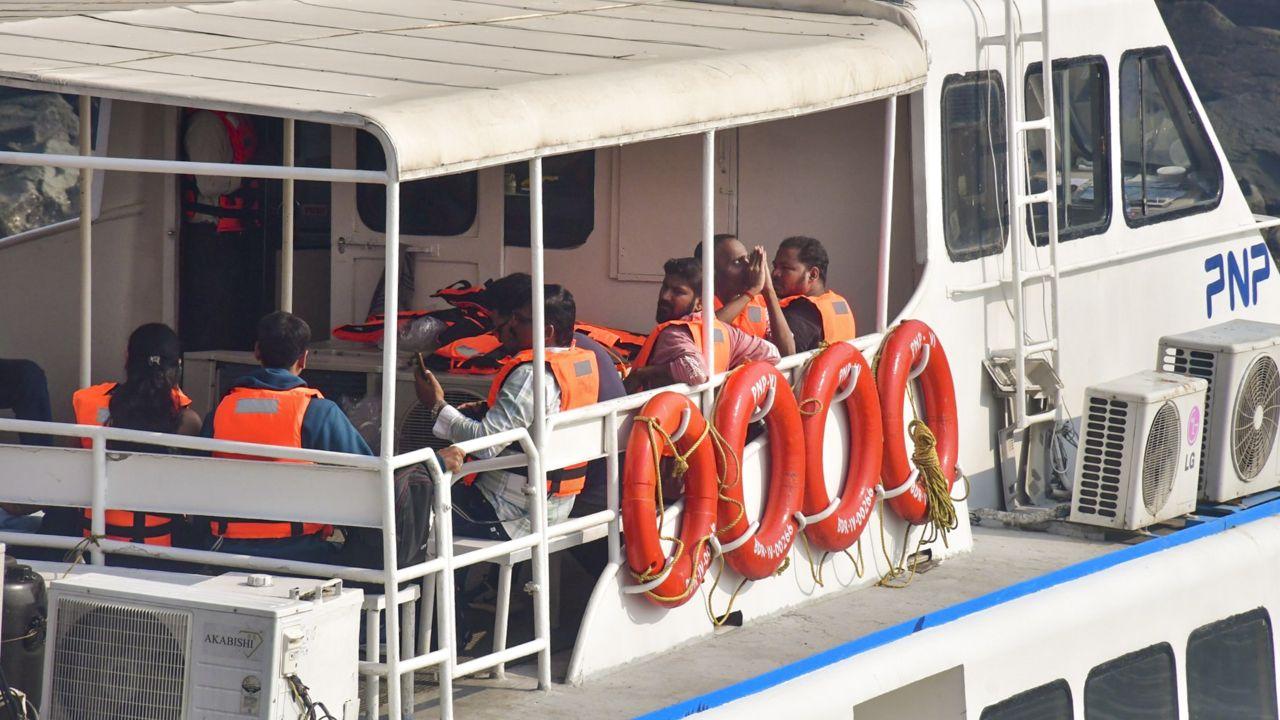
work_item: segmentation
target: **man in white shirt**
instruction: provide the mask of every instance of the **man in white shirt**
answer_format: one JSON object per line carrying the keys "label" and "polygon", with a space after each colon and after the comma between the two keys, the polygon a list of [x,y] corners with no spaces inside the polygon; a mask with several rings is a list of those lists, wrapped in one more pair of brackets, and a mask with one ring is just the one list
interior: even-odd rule
{"label": "man in white shirt", "polygon": [[[495,379],[487,403],[473,403],[458,409],[445,403],[442,387],[430,372],[419,366],[416,379],[419,399],[429,407],[439,408],[433,434],[457,443],[517,428],[528,428],[534,423],[533,366],[530,361],[533,342],[531,299],[525,297],[518,307],[495,307],[495,332],[512,357]],[[524,491],[529,482],[525,467],[486,472],[456,482],[451,489],[455,534],[501,540],[526,535],[533,531],[528,511],[530,496]],[[550,284],[545,290],[545,336],[548,370],[543,399],[548,414],[597,402],[599,370],[594,353],[574,347],[573,337],[576,309],[571,292],[559,286]],[[585,466],[577,466],[548,473],[547,522],[552,524],[566,520],[585,477]],[[499,446],[474,454],[479,459],[520,452],[519,447]],[[461,454],[452,446],[440,453],[452,471],[461,460]]]}

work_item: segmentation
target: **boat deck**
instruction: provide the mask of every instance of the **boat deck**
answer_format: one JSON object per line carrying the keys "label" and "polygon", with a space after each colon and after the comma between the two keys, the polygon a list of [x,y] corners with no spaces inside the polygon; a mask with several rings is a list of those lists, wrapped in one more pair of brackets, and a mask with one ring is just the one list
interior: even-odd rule
{"label": "boat deck", "polygon": [[[455,712],[458,718],[476,719],[524,717],[577,717],[587,714],[598,719],[633,717],[736,683],[915,618],[1123,547],[1125,543],[1094,541],[1049,534],[975,526],[973,552],[926,568],[908,587],[901,589],[874,587],[850,591],[810,603],[746,627],[721,629],[715,636],[600,676],[590,677],[580,688],[556,683],[547,693],[536,690],[536,666],[531,662],[508,666],[505,681],[468,677],[455,682]],[[414,718],[436,718],[439,712],[431,677],[419,674]],[[556,649],[552,678],[564,677],[571,648]],[[521,614],[512,612],[513,628],[522,621]],[[572,617],[576,608],[564,607],[564,618]]]}

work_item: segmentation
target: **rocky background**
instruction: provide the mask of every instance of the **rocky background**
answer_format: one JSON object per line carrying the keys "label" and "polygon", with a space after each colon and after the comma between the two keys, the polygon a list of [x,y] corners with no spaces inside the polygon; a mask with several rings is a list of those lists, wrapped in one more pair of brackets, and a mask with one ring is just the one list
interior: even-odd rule
{"label": "rocky background", "polygon": [[[78,174],[77,170],[0,165],[0,238],[78,216]],[[65,154],[78,154],[78,116],[72,104],[62,95],[5,89],[0,89],[0,149],[12,151]]]}
{"label": "rocky background", "polygon": [[1280,216],[1280,0],[1157,0],[1174,41],[1234,171],[1255,212]]}

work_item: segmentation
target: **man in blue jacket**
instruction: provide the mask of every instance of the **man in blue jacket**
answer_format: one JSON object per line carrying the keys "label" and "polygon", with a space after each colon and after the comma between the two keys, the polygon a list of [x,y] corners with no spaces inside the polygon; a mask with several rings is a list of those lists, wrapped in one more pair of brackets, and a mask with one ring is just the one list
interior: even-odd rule
{"label": "man in blue jacket", "polygon": [[[307,385],[299,375],[306,365],[311,330],[304,320],[281,310],[263,317],[258,323],[255,356],[263,367],[235,381],[216,409],[205,418],[202,435],[217,439],[367,455],[372,451],[340,408]],[[333,527],[318,523],[288,522],[227,518],[210,518],[208,524],[212,549],[224,552],[316,562],[332,562],[335,547],[327,541]],[[265,460],[269,458],[214,452],[215,457]]]}

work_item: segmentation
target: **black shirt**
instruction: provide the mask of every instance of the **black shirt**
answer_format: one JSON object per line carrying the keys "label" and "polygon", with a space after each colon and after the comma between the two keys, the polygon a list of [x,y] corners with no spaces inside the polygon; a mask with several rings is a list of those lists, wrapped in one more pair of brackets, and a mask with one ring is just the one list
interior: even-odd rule
{"label": "black shirt", "polygon": [[797,352],[804,352],[817,348],[824,339],[823,325],[820,313],[813,303],[803,299],[798,299],[793,301],[787,306],[783,308],[783,314],[792,332]]}

